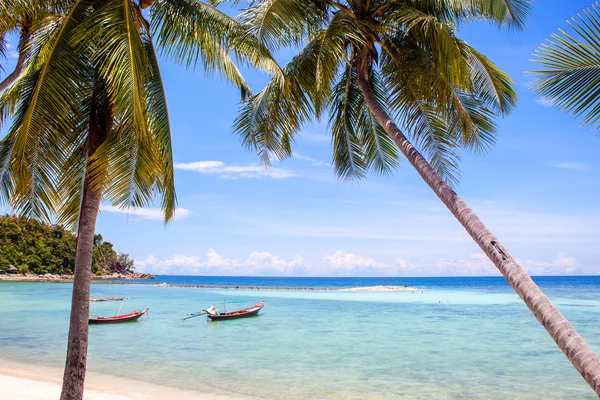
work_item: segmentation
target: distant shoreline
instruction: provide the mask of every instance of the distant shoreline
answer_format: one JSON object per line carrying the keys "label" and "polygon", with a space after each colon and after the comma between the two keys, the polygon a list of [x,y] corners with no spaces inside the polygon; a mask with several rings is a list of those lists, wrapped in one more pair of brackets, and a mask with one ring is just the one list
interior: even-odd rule
{"label": "distant shoreline", "polygon": [[[125,278],[109,276],[96,276],[92,277],[92,284],[127,284],[150,285],[161,287],[188,288],[211,289],[246,290],[263,290],[304,291],[325,291],[348,292],[391,292],[422,291],[419,287],[379,285],[373,286],[343,288],[337,287],[300,287],[268,286],[246,285],[235,285],[231,284],[225,285],[197,284],[180,284],[156,283],[155,278],[149,278],[145,279],[130,277]],[[7,275],[0,275],[0,281],[21,282],[63,283],[72,283],[74,277],[70,276],[53,276],[49,277],[44,275],[39,276]]]}
{"label": "distant shoreline", "polygon": [[[374,286],[341,288],[339,287],[297,287],[273,286],[229,285],[190,284],[174,284],[161,283],[153,286],[164,287],[195,288],[206,289],[250,290],[271,290],[294,291],[324,291],[347,292],[394,292],[417,291],[423,290],[422,288],[405,286],[384,286],[378,285]],[[136,284],[150,284],[146,282],[105,282],[109,284],[127,284],[131,283]]]}
{"label": "distant shoreline", "polygon": [[[239,285],[230,284],[224,285],[200,284],[187,284],[183,283],[179,284],[157,283],[154,279],[126,278],[118,278],[110,277],[92,277],[92,284],[97,284],[150,285],[160,287],[183,288],[212,289],[241,290],[247,290],[258,291],[262,290],[275,291],[279,290],[284,291],[319,291],[342,292],[356,293],[357,292],[396,292],[423,291],[421,287],[380,285],[360,287],[349,287],[345,288],[335,287],[313,287],[275,286]],[[21,282],[62,283],[72,283],[73,279],[64,278],[53,279],[49,279],[42,276],[27,277],[21,276],[11,276],[11,279],[6,279],[9,275],[0,276],[0,281]]]}
{"label": "distant shoreline", "polygon": [[[42,275],[32,274],[27,275],[17,274],[0,274],[0,281],[19,282],[39,282],[62,283],[73,283],[73,275],[60,274],[62,275],[54,274],[46,274]],[[92,283],[117,283],[115,282],[109,282],[117,280],[122,281],[133,280],[137,281],[141,280],[145,280],[150,283],[157,278],[149,274],[129,275],[124,275],[108,275],[100,276],[92,275]],[[107,281],[105,282],[95,282],[97,281]]]}

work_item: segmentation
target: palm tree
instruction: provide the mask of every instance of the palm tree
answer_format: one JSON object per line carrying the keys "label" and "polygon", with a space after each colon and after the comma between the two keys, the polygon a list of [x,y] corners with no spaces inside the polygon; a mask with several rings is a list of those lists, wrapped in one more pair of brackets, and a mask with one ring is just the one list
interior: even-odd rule
{"label": "palm tree", "polygon": [[[167,106],[153,39],[164,54],[184,66],[193,67],[200,59],[206,71],[219,73],[240,88],[243,97],[250,93],[233,59],[274,72],[278,69],[267,51],[237,22],[209,5],[195,0],[164,0],[135,2],[127,0],[56,0],[56,13],[50,21],[33,34],[23,72],[13,84],[0,94],[0,126],[10,120],[8,134],[0,143],[0,200],[11,205],[18,213],[48,221],[56,216],[58,222],[77,227],[77,244],[68,346],[61,399],[82,399],[86,368],[91,268],[95,224],[101,199],[121,207],[143,207],[158,195],[167,222],[173,217],[176,207],[171,139]],[[142,7],[149,7],[150,23],[144,17]]]}
{"label": "palm tree", "polygon": [[582,120],[583,125],[589,126],[596,130],[600,130],[600,94],[597,90],[600,84],[600,4],[596,3],[590,7],[583,10],[583,15],[579,14],[567,22],[574,32],[568,33],[561,29],[538,47],[534,53],[534,61],[539,62],[543,68],[532,72],[539,78],[533,83],[534,90],[548,102],[574,117]]}
{"label": "palm tree", "polygon": [[3,0],[0,4],[0,56],[6,57],[6,35],[19,32],[19,40],[17,48],[18,54],[17,61],[13,71],[0,81],[0,92],[7,88],[19,75],[22,72],[25,61],[30,40],[36,29],[40,29],[43,25],[45,21],[53,12],[53,2],[45,2],[34,0]]}
{"label": "palm tree", "polygon": [[282,159],[292,154],[291,144],[303,123],[327,113],[334,148],[333,161],[336,173],[343,179],[361,178],[370,171],[388,175],[398,164],[398,150],[402,153],[503,275],[596,393],[600,396],[600,361],[583,339],[542,292],[525,271],[450,186],[457,181],[459,153],[462,148],[479,152],[495,142],[496,116],[507,114],[516,103],[516,96],[511,79],[488,59],[456,36],[456,27],[472,19],[484,19],[500,26],[516,29],[522,28],[530,10],[531,2],[526,0],[447,1],[432,0],[267,0],[255,4],[243,13],[242,19],[262,42],[273,49],[302,45],[302,49],[283,69],[284,75],[275,75],[262,91],[248,98],[233,127],[246,147],[257,152],[266,164],[272,157]]}

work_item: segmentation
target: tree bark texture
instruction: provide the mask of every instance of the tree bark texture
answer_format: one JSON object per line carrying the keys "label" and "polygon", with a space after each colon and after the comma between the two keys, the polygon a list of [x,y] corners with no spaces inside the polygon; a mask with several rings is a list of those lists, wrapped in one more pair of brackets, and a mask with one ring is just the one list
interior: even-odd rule
{"label": "tree bark texture", "polygon": [[[95,188],[90,185],[88,176],[86,173],[78,226],[75,265],[70,323],[67,352],[61,397],[61,400],[83,400],[87,360],[89,307],[91,272],[95,226],[102,195],[102,188]],[[113,118],[108,100],[102,100],[95,96],[91,107],[87,149],[88,159],[100,146],[106,139],[112,130]]]}
{"label": "tree bark texture", "polygon": [[4,80],[0,82],[0,93],[13,83],[22,72],[27,53],[27,47],[31,38],[31,26],[28,24],[24,24],[21,28],[20,33],[20,37],[18,47],[18,56],[17,63],[14,70],[10,74],[6,76]]}

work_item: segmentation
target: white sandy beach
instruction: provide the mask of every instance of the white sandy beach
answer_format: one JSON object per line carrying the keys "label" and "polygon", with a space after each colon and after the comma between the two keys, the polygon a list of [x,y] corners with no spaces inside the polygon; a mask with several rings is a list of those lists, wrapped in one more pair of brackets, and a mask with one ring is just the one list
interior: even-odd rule
{"label": "white sandy beach", "polygon": [[[190,400],[242,400],[251,398],[227,394],[216,393],[204,393],[189,391],[138,381],[129,380],[124,378],[88,372],[86,381],[85,400],[152,400],[167,399]],[[0,360],[0,399],[21,400],[55,400],[60,397],[62,374],[62,370],[58,368],[18,363],[4,360]]]}

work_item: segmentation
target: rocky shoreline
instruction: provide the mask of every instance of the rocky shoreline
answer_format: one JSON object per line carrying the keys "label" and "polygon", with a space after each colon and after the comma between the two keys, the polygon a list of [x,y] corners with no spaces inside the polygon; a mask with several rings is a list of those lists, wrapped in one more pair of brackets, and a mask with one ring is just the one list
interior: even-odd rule
{"label": "rocky shoreline", "polygon": [[[66,283],[73,282],[73,275],[61,274],[63,275],[55,274],[45,274],[41,275],[29,273],[27,274],[4,274],[0,275],[0,281],[33,282],[49,282]],[[156,278],[151,274],[126,271],[125,273],[114,273],[107,275],[92,275],[92,282],[97,281],[122,280],[150,280]]]}

